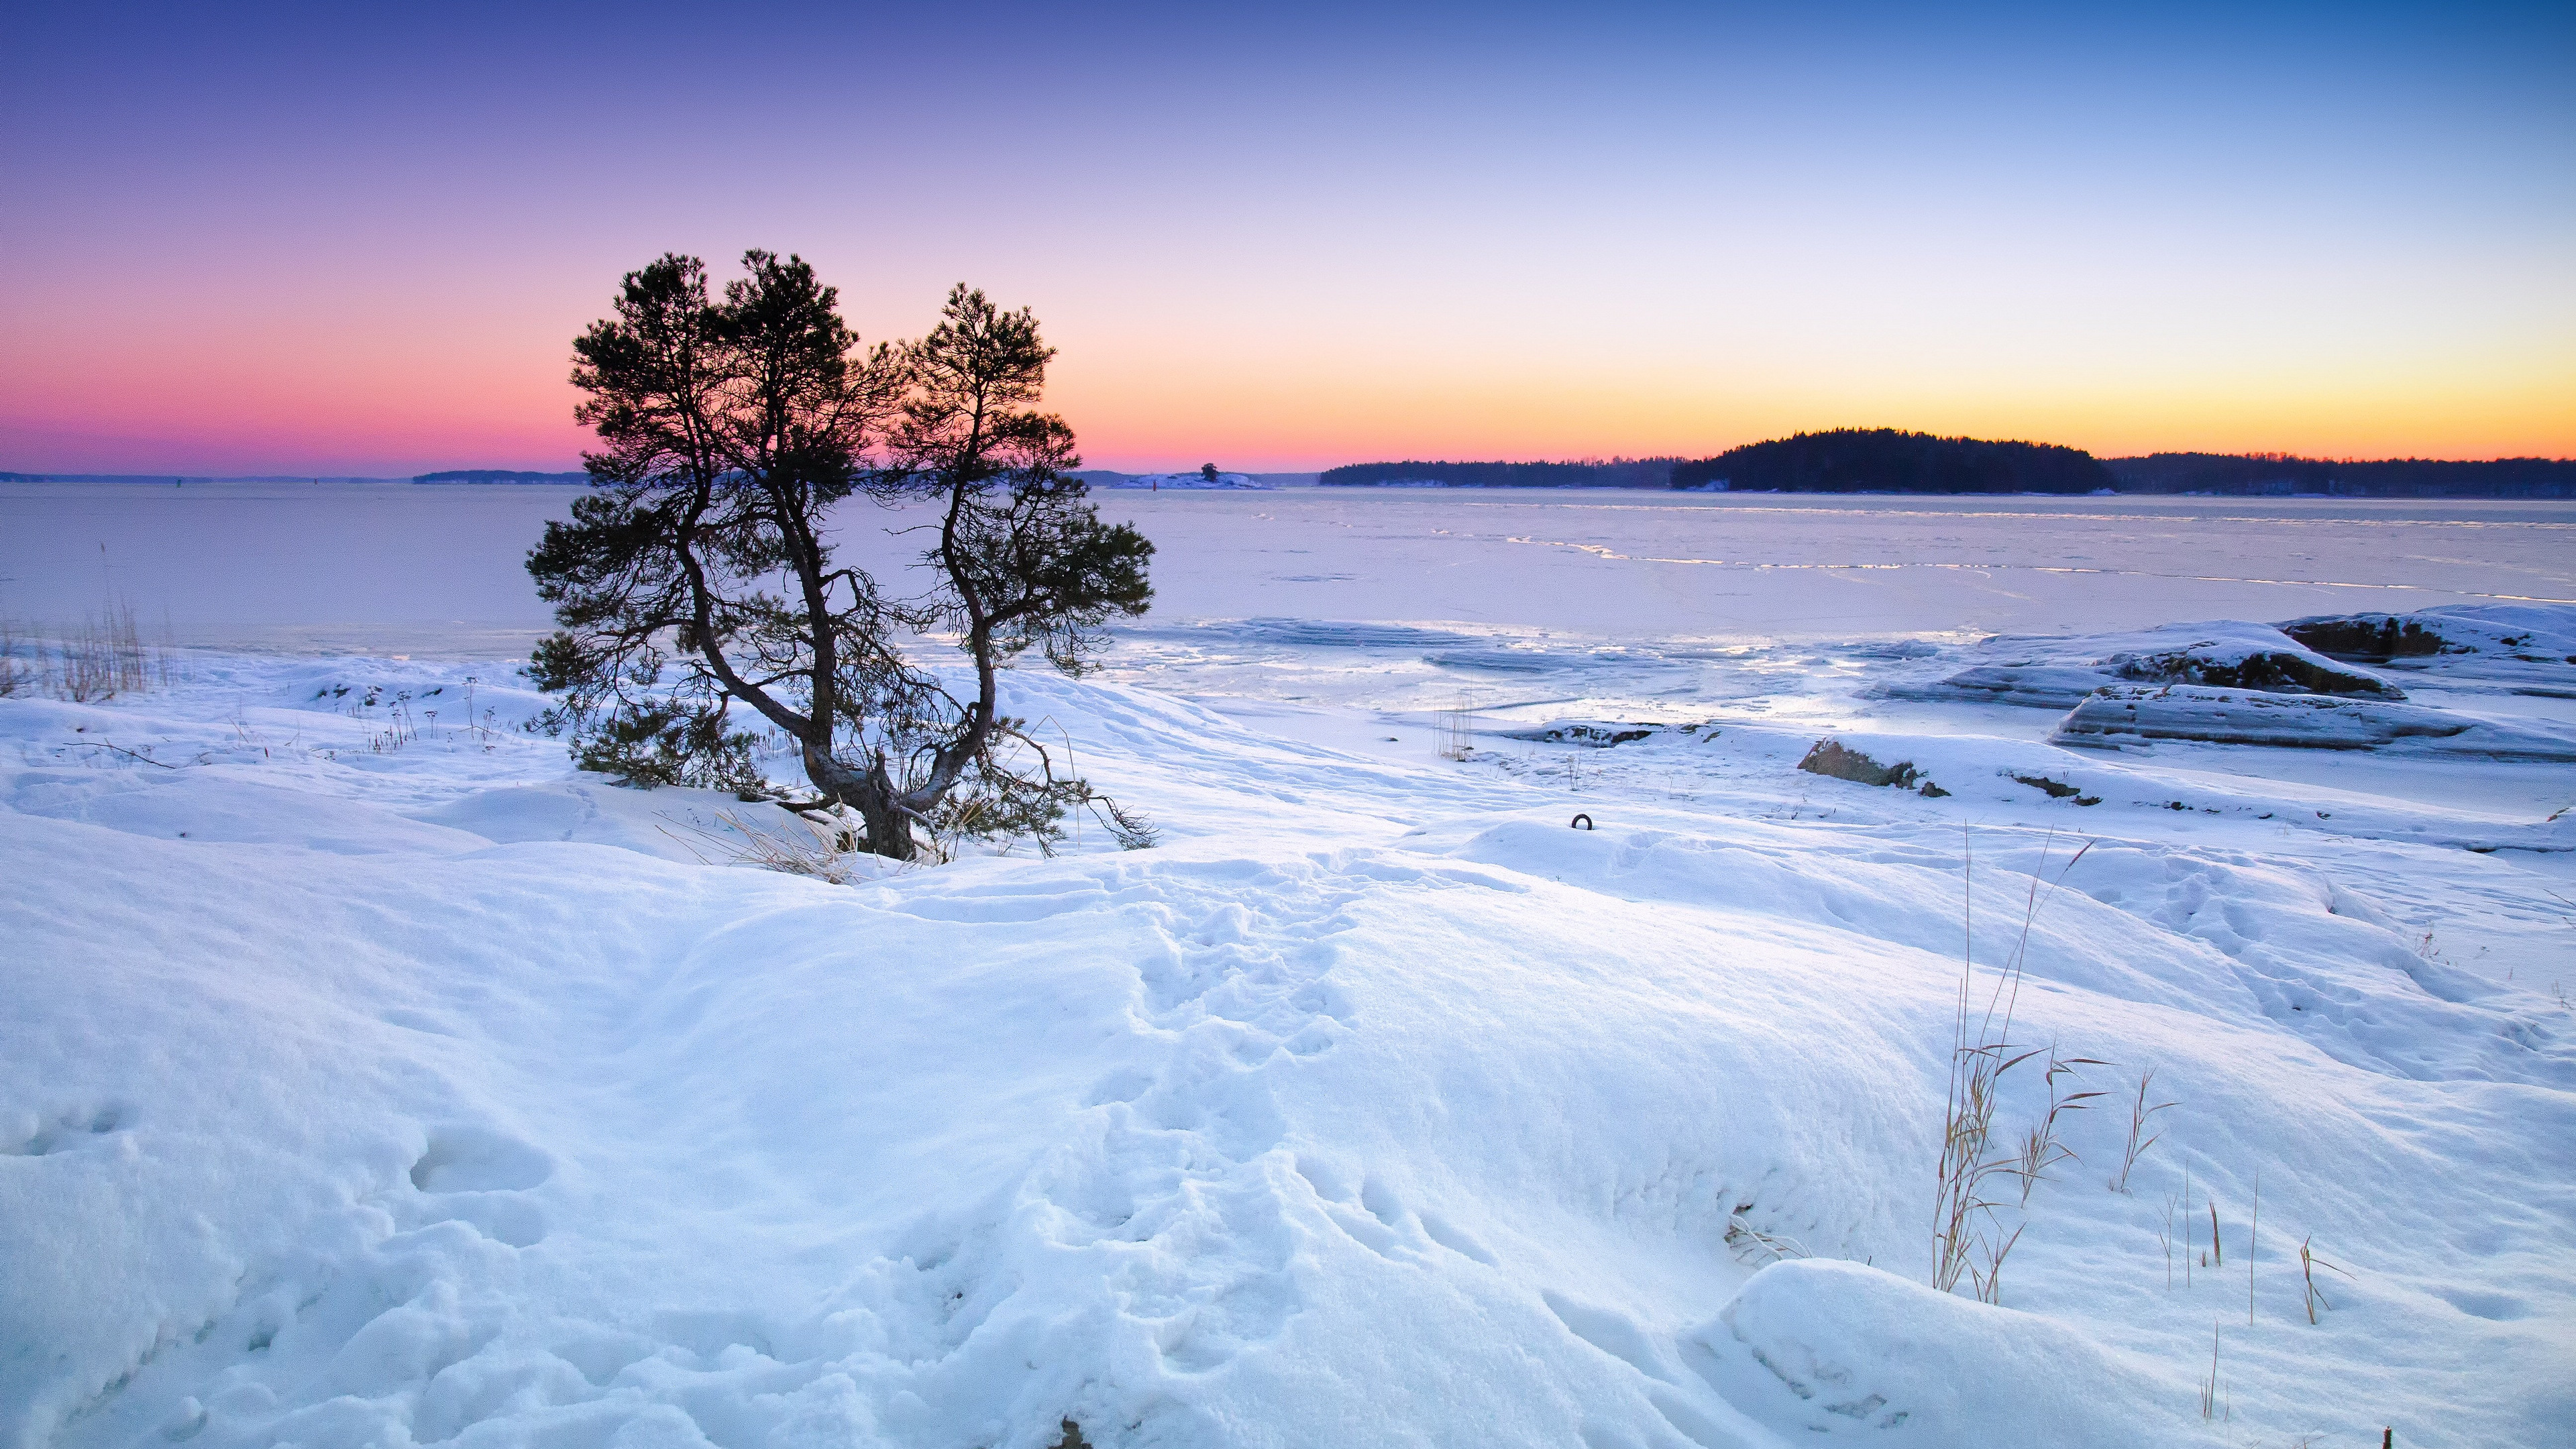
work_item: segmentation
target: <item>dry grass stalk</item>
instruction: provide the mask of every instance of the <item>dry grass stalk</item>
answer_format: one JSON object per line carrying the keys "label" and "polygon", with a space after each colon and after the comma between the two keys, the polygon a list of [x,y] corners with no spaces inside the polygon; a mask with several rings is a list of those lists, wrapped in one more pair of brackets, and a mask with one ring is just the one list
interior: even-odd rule
{"label": "dry grass stalk", "polygon": [[463,682],[465,699],[466,729],[484,753],[491,753],[495,748],[493,741],[498,733],[492,722],[497,710],[490,707],[482,707],[478,715],[476,692],[480,676],[466,676]]}
{"label": "dry grass stalk", "polygon": [[19,661],[27,641],[22,641],[12,620],[0,617],[0,699],[34,691],[37,678],[35,670]]}
{"label": "dry grass stalk", "polygon": [[2108,1185],[2114,1190],[2127,1194],[2129,1180],[2139,1159],[2161,1136],[2161,1131],[2146,1133],[2151,1117],[2178,1104],[2169,1101],[2149,1106],[2147,1101],[2154,1070],[2149,1068],[2140,1078],[2132,1112],[2121,1168]]}
{"label": "dry grass stalk", "polygon": [[1967,1270],[1976,1296],[1981,1302],[1998,1303],[2000,1272],[2005,1260],[2026,1226],[2026,1222],[2015,1225],[2010,1234],[1999,1237],[1981,1233]]}
{"label": "dry grass stalk", "polygon": [[[730,812],[716,811],[721,830],[688,823],[675,830],[659,827],[704,862],[745,865],[842,884],[877,872],[869,867],[875,859],[859,851],[856,833],[841,821],[818,819],[815,813],[790,812],[791,825],[776,833],[756,827]],[[715,860],[697,847],[700,843],[718,853]]]}
{"label": "dry grass stalk", "polygon": [[[2181,1210],[2186,1217],[2186,1226],[2191,1195],[2191,1186],[2188,1166],[2186,1164],[2180,1201]],[[2186,1289],[2192,1287],[2193,1250],[2190,1244],[2186,1243],[2183,1256]]]}
{"label": "dry grass stalk", "polygon": [[[369,745],[371,752],[382,754],[396,752],[405,744],[418,737],[419,731],[409,709],[410,695],[408,691],[399,691],[393,697],[388,711],[386,729],[370,734]],[[367,696],[371,703],[377,696],[372,688]]]}
{"label": "dry grass stalk", "polygon": [[2060,1097],[2056,1083],[2059,1076],[2080,1077],[2080,1065],[2109,1065],[2094,1058],[2059,1059],[2054,1042],[2048,1050],[2048,1066],[2045,1076],[2051,1104],[2046,1114],[2026,1128],[2015,1154],[2012,1170],[2020,1180],[2020,1204],[2026,1207],[2030,1191],[2048,1167],[2059,1161],[2080,1161],[2077,1155],[2057,1138],[2059,1119],[2070,1111],[2087,1110],[2086,1100],[2104,1095],[2097,1091],[2081,1091]]}
{"label": "dry grass stalk", "polygon": [[1753,1227],[1740,1215],[1733,1215],[1724,1238],[1739,1261],[1749,1261],[1754,1257],[1768,1254],[1768,1261],[1810,1257],[1810,1252],[1799,1240],[1783,1235],[1769,1234]]}
{"label": "dry grass stalk", "polygon": [[1435,738],[1439,757],[1453,761],[1464,761],[1472,755],[1476,716],[1472,700],[1462,693],[1453,707],[1437,711],[1435,715]]}
{"label": "dry grass stalk", "polygon": [[2351,1273],[2313,1254],[2310,1238],[2303,1238],[2300,1248],[2304,1298],[2308,1318],[2312,1326],[2318,1324],[2320,1308],[2331,1310],[2332,1305],[2326,1299],[2313,1277],[2315,1269],[2322,1268],[2350,1279]]}
{"label": "dry grass stalk", "polygon": [[[2170,1291],[2173,1268],[2173,1224],[2177,1202],[2176,1196],[2169,1193],[2164,1200],[2163,1212],[2157,1234],[2164,1259],[2166,1288]],[[2188,1273],[2188,1260],[2186,1256],[2186,1273]]]}
{"label": "dry grass stalk", "polygon": [[2248,1320],[2249,1328],[2255,1324],[2255,1265],[2257,1254],[2257,1235],[2259,1231],[2259,1166],[2255,1178],[2247,1250],[2248,1286]]}
{"label": "dry grass stalk", "polygon": [[0,623],[0,697],[41,691],[74,703],[92,703],[170,683],[170,668],[167,650],[143,641],[132,606],[120,600],[55,637],[50,648],[39,636],[18,634],[14,624]]}
{"label": "dry grass stalk", "polygon": [[2220,1350],[2218,1325],[2213,1321],[2213,1346],[2209,1372],[2199,1388],[2200,1417],[2206,1422],[2221,1417],[2223,1410],[2223,1390],[2219,1376]]}
{"label": "dry grass stalk", "polygon": [[[2035,914],[2090,848],[2090,841],[2069,858],[2041,895],[2053,831],[2042,851],[2040,869],[2031,874],[2017,942],[1981,1004],[1974,996],[1973,844],[1968,847],[1963,878],[1963,962],[1956,1004],[1942,1148],[1937,1171],[1933,1286],[1951,1292],[1962,1275],[1969,1275],[1980,1299],[1992,1302],[2002,1263],[2020,1233],[2003,1234],[1995,1213],[2003,1205],[1989,1190],[1998,1173],[2022,1177],[2024,1199],[2034,1174],[2022,1175],[2020,1153],[1995,1150],[1994,1120],[2002,1077],[2023,1062],[2050,1054],[2037,1049],[2015,1053],[2009,1039]],[[2054,1123],[2042,1122],[2034,1163],[2045,1166]]]}

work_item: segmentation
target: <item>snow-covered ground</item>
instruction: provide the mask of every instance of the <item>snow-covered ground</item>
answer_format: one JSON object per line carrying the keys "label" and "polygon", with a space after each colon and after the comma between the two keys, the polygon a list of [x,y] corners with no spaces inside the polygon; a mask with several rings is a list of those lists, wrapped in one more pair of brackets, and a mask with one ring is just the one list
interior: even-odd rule
{"label": "snow-covered ground", "polygon": [[[1157,545],[1158,604],[1096,683],[1022,676],[1012,709],[1065,731],[1085,772],[1164,826],[1159,850],[989,856],[837,886],[727,863],[733,831],[785,828],[779,811],[697,793],[616,789],[514,727],[538,706],[511,668],[541,618],[515,562],[563,490],[7,487],[0,500],[0,617],[70,620],[116,591],[181,642],[169,684],[104,702],[0,698],[0,1443],[1054,1446],[1070,1417],[1093,1445],[2253,1444],[2567,1444],[2576,1427],[2576,765],[2442,745],[2576,733],[2575,670],[2540,647],[2576,628],[2576,508],[2542,505],[1266,493],[1116,496]],[[1966,942],[1985,989],[2031,920],[2014,1040],[2099,1062],[2057,1087],[2108,1093],[2063,1120],[2074,1159],[2003,1191],[2000,1307],[1927,1288],[1945,1073]],[[2067,670],[2206,708],[2358,709],[2454,731],[2288,749],[2173,737],[2057,745]],[[2267,622],[2437,606],[2489,631],[2479,654],[2323,659],[2306,693],[2244,687],[2247,659],[2312,653]],[[1867,787],[1794,768],[1827,734],[1947,791]],[[2164,1133],[2114,1191],[2140,1073]],[[2046,1111],[2036,1064],[2007,1076],[2003,1129]],[[2310,1324],[2299,1246],[2339,1268]],[[857,519],[851,547],[885,561],[909,547]]]}

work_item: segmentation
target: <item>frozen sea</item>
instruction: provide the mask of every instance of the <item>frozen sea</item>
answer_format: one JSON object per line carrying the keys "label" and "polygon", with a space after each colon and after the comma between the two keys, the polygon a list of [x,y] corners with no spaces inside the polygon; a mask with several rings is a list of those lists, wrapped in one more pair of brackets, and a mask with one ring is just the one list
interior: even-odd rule
{"label": "frozen sea", "polygon": [[[1306,490],[1102,496],[1156,543],[1157,601],[1089,682],[1021,675],[1010,702],[1165,832],[1158,850],[986,854],[837,885],[743,866],[730,842],[794,826],[724,796],[617,788],[516,727],[540,706],[512,670],[547,624],[518,560],[572,490],[510,487],[0,485],[0,615],[41,636],[120,599],[172,647],[168,680],[112,700],[0,697],[0,1395],[0,1445],[1056,1446],[1071,1419],[1093,1445],[1903,1445],[2576,1443],[2576,762],[2576,658],[2574,504],[2155,498],[1957,499]],[[2225,662],[2299,616],[2431,610],[2478,623],[2485,652],[2360,666],[2385,747],[2324,750],[2160,737],[2069,749],[2063,683],[2169,647]],[[1927,1287],[1934,1174],[1964,953],[1974,1000],[2022,963],[2012,1041],[2082,1063],[2011,1076],[1997,1131],[2017,1133],[2065,1098],[2061,1159],[1996,1189],[1997,1303]],[[1872,788],[1795,768],[1828,734],[1941,789]],[[891,574],[918,545],[864,506],[841,518],[844,547]],[[1959,689],[1980,668],[2020,693]]]}
{"label": "frozen sea", "polygon": [[[1158,544],[1156,626],[1267,618],[1460,626],[1516,636],[1766,644],[2127,629],[2194,617],[2262,619],[2467,602],[2576,600],[2576,504],[2558,502],[2171,498],[1969,498],[1674,494],[1602,490],[1303,490],[1099,494],[1106,515],[1132,522]],[[24,618],[76,613],[113,587],[192,643],[453,653],[531,640],[548,622],[519,565],[525,550],[579,490],[557,487],[201,484],[186,486],[0,483],[0,607]],[[844,515],[847,546],[879,567],[909,557],[899,517],[859,505]]]}

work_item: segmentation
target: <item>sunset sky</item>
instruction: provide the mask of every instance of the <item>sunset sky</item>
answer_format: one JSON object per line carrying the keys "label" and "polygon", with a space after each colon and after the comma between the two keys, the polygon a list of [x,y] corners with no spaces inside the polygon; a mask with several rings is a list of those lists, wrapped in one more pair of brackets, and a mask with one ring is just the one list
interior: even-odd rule
{"label": "sunset sky", "polygon": [[869,339],[918,334],[957,279],[1036,310],[1060,353],[1050,394],[1095,466],[1303,469],[1377,458],[1694,455],[1802,429],[1866,424],[2065,442],[2106,456],[2165,449],[2466,457],[2576,455],[2576,6],[2532,5],[570,6],[18,7],[11,17],[0,175],[0,470],[398,475],[442,467],[577,467],[567,346],[629,270],[670,249],[705,255],[722,277],[755,245],[812,258]]}

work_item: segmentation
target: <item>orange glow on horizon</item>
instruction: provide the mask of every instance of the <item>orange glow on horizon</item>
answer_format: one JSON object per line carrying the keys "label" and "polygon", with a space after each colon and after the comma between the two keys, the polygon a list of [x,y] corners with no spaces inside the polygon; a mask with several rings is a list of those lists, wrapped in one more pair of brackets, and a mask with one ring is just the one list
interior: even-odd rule
{"label": "orange glow on horizon", "polygon": [[[1944,351],[1927,345],[1834,346],[1778,319],[1746,318],[1727,347],[1657,338],[1625,351],[1600,344],[1595,327],[1505,350],[1488,338],[1405,332],[1399,318],[1340,340],[1294,325],[1263,341],[1275,313],[1236,318],[1243,335],[1214,348],[1171,341],[1206,329],[1191,317],[1138,323],[1078,287],[1039,308],[1059,351],[1047,403],[1074,424],[1088,465],[1136,471],[1214,463],[1246,471],[1306,471],[1363,461],[1700,456],[1794,432],[1870,426],[2068,444],[2106,458],[2158,451],[2474,459],[2576,456],[2576,345],[2363,351],[2334,356],[2289,350],[2214,357],[2174,348],[2052,357],[2046,335],[2005,329]],[[48,345],[0,355],[0,468],[34,472],[324,473],[393,476],[454,467],[574,468],[588,435],[574,423],[568,342],[600,302],[497,298],[480,315],[421,305],[363,316],[322,308],[300,317],[207,317],[150,350],[66,316],[37,318]]]}
{"label": "orange glow on horizon", "polygon": [[[2043,24],[2007,7],[1504,7],[1471,24],[1396,7],[1200,7],[1183,23],[1158,11],[802,7],[794,51],[812,83],[781,84],[777,49],[722,27],[363,7],[330,24],[181,7],[146,23],[41,7],[14,31],[20,131],[1,152],[0,470],[394,475],[456,467],[574,467],[569,340],[608,308],[622,274],[672,250],[705,258],[719,286],[752,247],[808,258],[870,340],[918,335],[958,280],[1036,313],[1059,352],[1051,397],[1098,467],[1302,471],[1372,460],[1698,456],[1802,430],[1861,425],[2061,443],[2109,457],[2156,451],[2281,452],[2314,457],[2576,457],[2576,207],[2567,7],[2344,7],[2328,26],[2300,7],[2060,9]],[[955,105],[954,57],[972,53],[992,105]],[[1181,123],[1174,78],[1207,79]]]}

